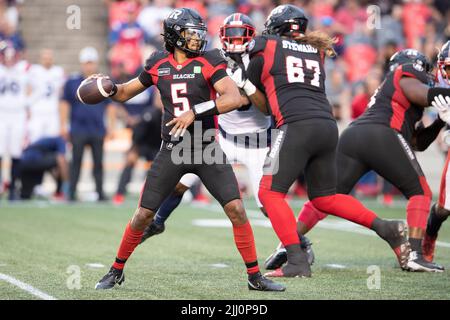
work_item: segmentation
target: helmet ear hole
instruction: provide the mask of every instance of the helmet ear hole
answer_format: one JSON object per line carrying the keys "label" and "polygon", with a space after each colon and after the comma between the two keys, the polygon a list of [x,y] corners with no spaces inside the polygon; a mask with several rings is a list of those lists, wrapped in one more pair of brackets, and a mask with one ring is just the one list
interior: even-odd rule
{"label": "helmet ear hole", "polygon": [[286,5],[281,5],[272,10],[267,20],[266,19],[264,34],[278,35],[281,36],[294,36],[298,34],[304,34],[306,31],[308,23],[308,19],[305,14],[303,10],[295,5],[288,4]]}

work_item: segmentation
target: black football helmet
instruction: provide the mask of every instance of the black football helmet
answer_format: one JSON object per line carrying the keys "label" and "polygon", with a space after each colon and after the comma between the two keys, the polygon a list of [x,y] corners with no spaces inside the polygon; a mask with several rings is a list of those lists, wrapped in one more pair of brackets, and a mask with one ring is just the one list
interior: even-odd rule
{"label": "black football helmet", "polygon": [[426,73],[430,73],[432,71],[433,67],[432,63],[428,59],[426,56],[417,50],[413,49],[405,49],[395,53],[390,59],[389,64],[389,70],[392,71],[396,69],[399,65],[410,64],[415,64],[418,68],[422,68]]}
{"label": "black football helmet", "polygon": [[438,55],[438,62],[437,60],[438,68],[438,73],[441,75],[442,79],[446,80],[448,85],[450,85],[450,75],[449,77],[450,71],[450,41],[447,41],[442,47]]}
{"label": "black football helmet", "polygon": [[[206,40],[207,28],[202,18],[197,11],[189,8],[179,8],[172,11],[164,21],[163,25],[164,27],[164,31],[163,35],[166,49],[170,52],[174,52],[174,48],[178,48],[186,53],[188,57],[194,57],[202,54],[205,50],[207,42]],[[189,48],[189,42],[196,39],[197,43],[196,48]]]}
{"label": "black football helmet", "polygon": [[308,24],[308,20],[303,10],[296,6],[289,4],[285,5],[281,5],[272,10],[264,25],[265,27],[263,34],[286,36],[296,36],[300,34],[305,34]]}
{"label": "black football helmet", "polygon": [[235,13],[225,18],[222,26],[220,28],[220,38],[223,46],[223,50],[229,53],[242,53],[246,51],[249,43],[255,36],[255,27],[253,22],[247,15],[239,13]]}

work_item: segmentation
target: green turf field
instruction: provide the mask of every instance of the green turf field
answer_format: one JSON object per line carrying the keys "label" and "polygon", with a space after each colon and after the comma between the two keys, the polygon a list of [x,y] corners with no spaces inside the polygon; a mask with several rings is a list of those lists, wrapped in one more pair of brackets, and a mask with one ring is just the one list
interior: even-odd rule
{"label": "green turf field", "polygon": [[[151,239],[137,249],[125,268],[126,280],[123,286],[109,291],[97,291],[93,289],[95,284],[107,271],[114,258],[125,225],[134,211],[136,201],[131,201],[118,208],[108,204],[100,205],[93,204],[51,205],[39,202],[11,205],[2,202],[0,209],[0,299],[39,299],[38,297],[4,280],[5,276],[11,277],[57,299],[332,299],[450,299],[450,271],[440,274],[424,274],[403,272],[397,267],[395,258],[387,244],[360,228],[331,217],[309,234],[316,256],[316,262],[313,267],[313,277],[309,279],[282,279],[288,290],[283,293],[266,293],[247,290],[245,270],[234,244],[231,227],[223,226],[225,217],[215,205],[207,207],[180,206],[169,221],[165,233]],[[271,253],[277,243],[276,236],[263,217],[256,211],[252,201],[246,201],[250,216],[253,223],[260,263]],[[444,245],[437,248],[437,261],[450,270],[450,223],[446,222],[439,236]],[[402,202],[393,209],[384,209],[373,202],[366,202],[384,218],[405,218]],[[380,289],[369,289],[367,283],[376,284],[366,268],[373,265],[378,266],[380,271]],[[297,201],[294,206],[298,212],[301,202]],[[101,264],[105,266],[91,266],[87,264]]]}

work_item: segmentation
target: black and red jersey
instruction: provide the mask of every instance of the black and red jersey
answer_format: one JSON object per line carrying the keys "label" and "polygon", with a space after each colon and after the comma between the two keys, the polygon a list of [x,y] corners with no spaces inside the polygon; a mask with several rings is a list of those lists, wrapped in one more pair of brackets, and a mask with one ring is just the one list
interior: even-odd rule
{"label": "black and red jersey", "polygon": [[407,64],[399,66],[388,74],[383,82],[376,91],[369,102],[368,108],[363,115],[353,122],[352,125],[371,123],[370,124],[376,123],[388,126],[402,134],[405,139],[410,142],[415,129],[415,125],[422,117],[424,109],[420,106],[415,105],[410,103],[404,94],[400,86],[400,79],[403,77],[409,77],[417,79],[423,83],[428,85],[429,81],[429,77],[425,70],[419,65],[410,64]]}
{"label": "black and red jersey", "polygon": [[324,53],[311,45],[275,36],[258,36],[249,45],[251,60],[247,72],[247,76],[253,84],[267,96],[271,113],[275,119],[277,128],[286,123],[313,118],[322,118],[333,119],[332,110],[325,93],[325,72],[323,64]]}
{"label": "black and red jersey", "polygon": [[[152,85],[156,85],[160,92],[164,110],[162,125],[162,137],[164,141],[170,141],[171,137],[169,134],[171,127],[166,127],[165,124],[187,111],[197,104],[211,100],[216,99],[216,92],[213,86],[218,81],[227,76],[226,71],[227,64],[219,50],[215,49],[207,52],[200,56],[188,59],[182,64],[178,64],[171,53],[161,51],[153,53],[151,57],[147,60],[144,70],[140,74],[139,79],[145,87],[149,87]],[[205,130],[216,128],[214,116],[209,116],[201,118],[202,126],[202,135]],[[192,135],[194,130],[194,124],[187,129]]]}

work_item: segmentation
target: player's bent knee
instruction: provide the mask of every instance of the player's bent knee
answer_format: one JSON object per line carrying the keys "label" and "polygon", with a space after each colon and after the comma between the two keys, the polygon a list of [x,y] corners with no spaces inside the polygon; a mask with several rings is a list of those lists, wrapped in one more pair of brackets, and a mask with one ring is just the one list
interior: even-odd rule
{"label": "player's bent knee", "polygon": [[439,216],[443,217],[447,217],[450,216],[450,210],[444,208],[439,206],[436,206],[436,212]]}
{"label": "player's bent knee", "polygon": [[144,228],[151,223],[155,214],[152,210],[146,208],[140,207],[136,209],[132,222],[133,226],[137,229],[141,229]]}
{"label": "player's bent knee", "polygon": [[260,201],[263,205],[264,206],[266,206],[267,201],[270,194],[270,190],[260,185],[260,187],[258,193],[258,197]]}
{"label": "player's bent knee", "polygon": [[237,199],[231,201],[224,206],[224,209],[227,215],[231,221],[233,225],[238,224],[243,224],[247,222],[247,219],[244,207],[242,201],[243,200]]}
{"label": "player's bent knee", "polygon": [[333,196],[324,196],[320,197],[317,197],[311,200],[312,205],[317,209],[321,211],[328,212],[333,211],[334,201],[335,203],[335,197]]}
{"label": "player's bent knee", "polygon": [[190,188],[181,183],[178,183],[175,188],[174,193],[181,196]]}

